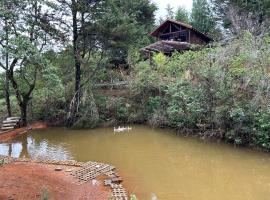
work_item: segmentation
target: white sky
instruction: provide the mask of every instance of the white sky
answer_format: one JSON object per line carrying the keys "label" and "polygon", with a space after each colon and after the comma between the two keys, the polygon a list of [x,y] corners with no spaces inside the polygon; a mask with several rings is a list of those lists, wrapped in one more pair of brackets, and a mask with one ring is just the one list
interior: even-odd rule
{"label": "white sky", "polygon": [[174,9],[175,11],[179,6],[183,6],[184,7],[190,12],[192,8],[192,0],[150,0],[155,3],[156,3],[156,4],[159,9],[156,14],[156,16],[157,20],[160,16],[163,17],[166,15],[166,10],[167,4],[170,4]]}

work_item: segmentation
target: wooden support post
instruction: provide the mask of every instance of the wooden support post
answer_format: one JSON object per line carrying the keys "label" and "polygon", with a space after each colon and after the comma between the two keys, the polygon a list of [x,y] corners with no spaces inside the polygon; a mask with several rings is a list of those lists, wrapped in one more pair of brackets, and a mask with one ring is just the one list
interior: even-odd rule
{"label": "wooden support post", "polygon": [[189,44],[191,41],[191,37],[190,39],[191,33],[189,28]]}
{"label": "wooden support post", "polygon": [[154,65],[153,64],[152,60],[152,56],[151,51],[148,52],[149,62],[150,66]]}

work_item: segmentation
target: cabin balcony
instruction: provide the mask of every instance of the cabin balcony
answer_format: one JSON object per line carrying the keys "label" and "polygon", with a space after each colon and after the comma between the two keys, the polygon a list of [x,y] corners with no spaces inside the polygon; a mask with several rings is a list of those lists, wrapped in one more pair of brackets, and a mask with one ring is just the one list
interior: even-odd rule
{"label": "cabin balcony", "polygon": [[162,34],[159,36],[159,40],[170,41],[186,42],[190,43],[190,39],[189,32],[186,30],[181,30],[183,31],[179,31],[168,33]]}

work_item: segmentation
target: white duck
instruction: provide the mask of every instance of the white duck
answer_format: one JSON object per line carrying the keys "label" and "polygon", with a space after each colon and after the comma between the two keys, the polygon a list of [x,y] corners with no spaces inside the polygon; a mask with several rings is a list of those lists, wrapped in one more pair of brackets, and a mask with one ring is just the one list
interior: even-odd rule
{"label": "white duck", "polygon": [[133,129],[129,127],[120,127],[120,126],[117,128],[114,127],[114,132],[120,132],[129,131]]}

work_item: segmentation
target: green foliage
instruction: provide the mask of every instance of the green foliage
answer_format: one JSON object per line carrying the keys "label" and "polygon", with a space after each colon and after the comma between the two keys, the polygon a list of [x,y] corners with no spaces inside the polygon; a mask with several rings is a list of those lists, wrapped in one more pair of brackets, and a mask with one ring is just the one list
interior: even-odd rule
{"label": "green foliage", "polygon": [[162,98],[160,96],[156,96],[152,97],[153,96],[149,97],[149,98],[146,104],[146,112],[150,114],[150,115],[154,113],[155,111],[160,110],[160,109],[162,106]]}
{"label": "green foliage", "polygon": [[[214,0],[212,1],[215,12],[217,17],[223,25],[224,28],[232,32],[232,34],[237,35],[241,34],[243,30],[248,30],[257,35],[264,34],[269,32],[270,5],[269,0],[248,0],[250,1],[242,0]],[[243,20],[238,20],[238,22],[234,21],[237,19],[245,19]]]}
{"label": "green foliage", "polygon": [[152,30],[155,20],[154,13],[157,9],[156,6],[147,0],[129,0],[125,1],[117,0],[106,0],[104,4],[101,5],[100,10],[101,10],[96,17],[97,17],[97,22],[92,26],[87,27],[88,32],[92,34],[93,32],[97,34],[96,38],[92,39],[99,41],[101,44],[102,49],[108,58],[108,64],[118,65],[121,64],[126,64],[129,51],[135,48],[139,48],[150,43],[150,39],[147,34]]}
{"label": "green foliage", "polygon": [[269,109],[270,105],[269,92],[270,80],[269,73],[269,59],[267,55],[270,52],[268,36],[262,39],[254,37],[249,33],[244,33],[242,37],[223,47],[218,46],[213,49],[204,49],[200,51],[188,51],[184,53],[175,53],[172,57],[168,58],[164,61],[163,56],[158,54],[154,56],[154,60],[157,67],[151,67],[148,62],[142,62],[137,64],[136,69],[136,78],[132,90],[136,94],[138,94],[138,99],[134,95],[132,100],[144,105],[139,108],[145,112],[144,117],[152,124],[159,126],[168,126],[183,130],[200,130],[200,136],[208,136],[210,131],[212,137],[220,138],[239,145],[243,145],[258,146],[265,149],[269,149],[270,139]]}
{"label": "green foliage", "polygon": [[43,189],[41,193],[41,200],[49,200],[49,196],[48,191],[47,189]]}
{"label": "green foliage", "polygon": [[191,23],[193,27],[204,33],[213,34],[215,34],[214,33],[216,29],[216,24],[211,10],[210,5],[207,0],[193,0],[193,5],[191,15]]}
{"label": "green foliage", "polygon": [[176,20],[189,24],[190,20],[189,19],[189,14],[187,10],[183,7],[180,6],[176,11],[175,16],[175,20]]}
{"label": "green foliage", "polygon": [[5,161],[5,159],[1,159],[0,162],[0,167],[2,167],[4,165]]}
{"label": "green foliage", "polygon": [[181,128],[188,127],[188,128],[195,127],[197,122],[204,117],[203,112],[204,111],[203,107],[202,102],[198,101],[203,98],[199,96],[202,92],[199,88],[195,88],[186,81],[184,80],[179,80],[176,84],[168,85],[167,96],[168,94],[168,106],[167,111],[169,119],[170,125],[173,127]]}
{"label": "green foliage", "polygon": [[131,194],[130,196],[130,200],[138,200],[138,199],[135,194]]}
{"label": "green foliage", "polygon": [[269,132],[270,128],[270,124],[269,120],[270,116],[270,110],[268,107],[267,109],[258,111],[254,115],[254,133],[256,130],[256,134],[253,134],[253,142],[256,146],[260,146],[267,149],[270,149],[270,136]]}
{"label": "green foliage", "polygon": [[166,61],[167,61],[167,57],[162,53],[157,53],[159,54],[155,54],[153,57],[153,59],[157,67],[158,71],[162,71],[165,67]]}

